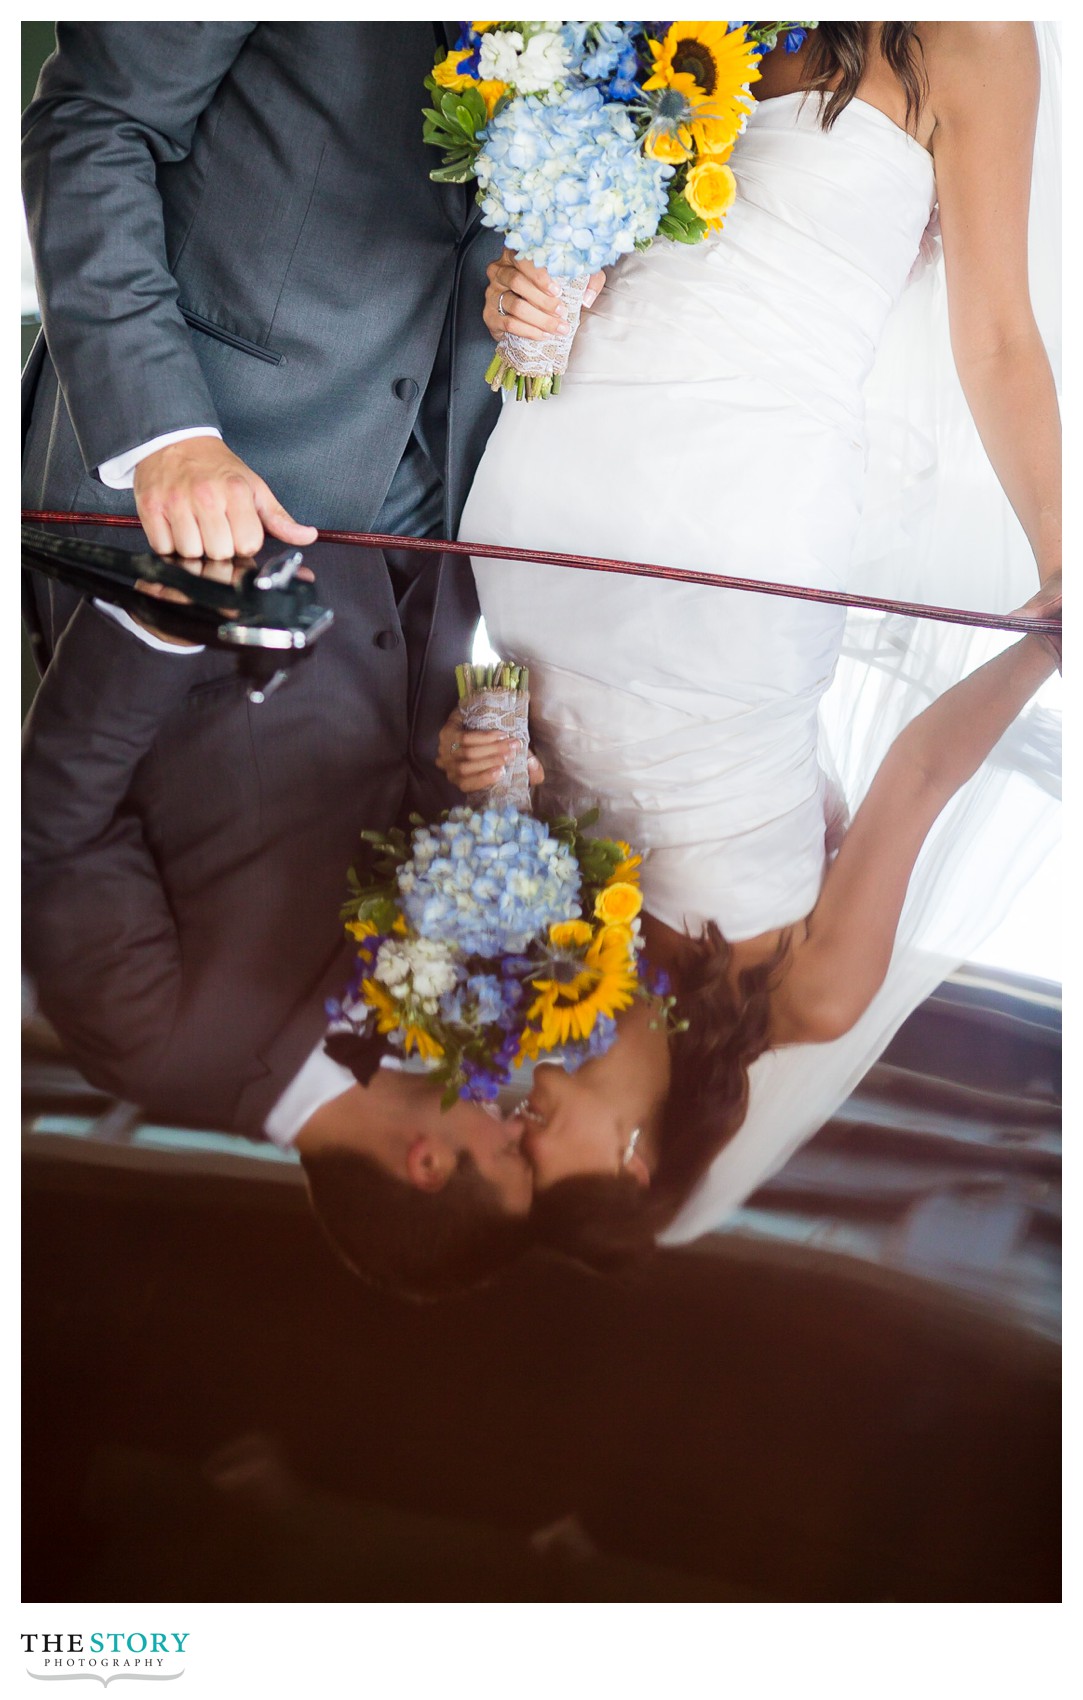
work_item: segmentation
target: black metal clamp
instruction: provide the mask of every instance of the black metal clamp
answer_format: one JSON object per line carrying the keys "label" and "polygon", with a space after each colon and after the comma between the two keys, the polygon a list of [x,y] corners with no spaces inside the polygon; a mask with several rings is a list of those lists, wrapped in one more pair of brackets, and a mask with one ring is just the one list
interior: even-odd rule
{"label": "black metal clamp", "polygon": [[[119,548],[41,531],[24,524],[21,529],[23,566],[64,583],[83,594],[116,605],[157,630],[184,641],[235,652],[252,703],[261,703],[287,679],[291,666],[312,652],[315,643],[333,623],[333,612],[316,601],[315,587],[309,578],[299,576],[304,556],[297,550],[286,551],[261,564],[245,568],[236,584],[194,574],[175,558],[162,557],[149,550],[133,553]],[[161,596],[139,586],[156,586],[179,593],[183,601]]]}

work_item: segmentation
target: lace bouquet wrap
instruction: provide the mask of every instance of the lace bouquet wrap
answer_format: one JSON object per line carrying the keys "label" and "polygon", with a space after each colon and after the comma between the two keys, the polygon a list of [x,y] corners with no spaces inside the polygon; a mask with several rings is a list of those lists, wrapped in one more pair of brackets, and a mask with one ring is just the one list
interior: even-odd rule
{"label": "lace bouquet wrap", "polygon": [[728,158],[754,104],[751,85],[760,78],[759,60],[782,37],[786,52],[799,48],[811,23],[642,22],[466,22],[454,50],[440,57],[426,83],[435,104],[424,109],[424,141],[443,149],[443,164],[429,175],[438,182],[475,182],[484,224],[503,233],[508,250],[544,269],[566,308],[567,333],[542,340],[505,333],[485,374],[491,387],[526,401],[556,395],[569,360],[589,279],[631,251],[648,247],[657,235],[692,244],[719,230],[738,189]]}
{"label": "lace bouquet wrap", "polygon": [[488,789],[466,794],[470,806],[513,807],[523,813],[531,813],[531,797],[527,761],[529,734],[529,670],[505,662],[481,667],[466,664],[456,668],[460,711],[465,729],[473,731],[499,731],[517,740],[518,747],[502,778]]}

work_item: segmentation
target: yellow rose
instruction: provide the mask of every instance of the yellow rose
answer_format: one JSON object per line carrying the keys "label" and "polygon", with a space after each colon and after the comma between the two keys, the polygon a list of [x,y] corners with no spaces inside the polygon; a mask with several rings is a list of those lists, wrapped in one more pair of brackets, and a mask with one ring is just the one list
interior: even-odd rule
{"label": "yellow rose", "polygon": [[558,948],[572,948],[589,944],[592,934],[592,930],[588,922],[577,919],[559,923],[551,923],[549,929],[550,942]]}
{"label": "yellow rose", "polygon": [[644,139],[644,152],[650,157],[664,163],[679,166],[685,163],[693,152],[691,132],[684,126],[679,126],[675,132],[661,129],[652,133],[648,132]]}
{"label": "yellow rose", "polygon": [[497,103],[507,92],[508,84],[498,80],[483,80],[475,84],[485,103],[487,115],[491,119]]}
{"label": "yellow rose", "polygon": [[630,883],[621,881],[610,884],[600,892],[596,900],[594,912],[596,917],[607,925],[628,925],[639,913],[642,906],[642,893]]}
{"label": "yellow rose", "polygon": [[706,156],[689,173],[684,189],[685,198],[697,216],[717,225],[730,209],[736,197],[736,180],[730,167],[710,156]]}
{"label": "yellow rose", "polygon": [[732,140],[728,142],[716,142],[711,139],[711,127],[707,125],[701,125],[698,141],[698,151],[701,156],[708,157],[715,163],[724,164],[729,160],[735,144]]}
{"label": "yellow rose", "polygon": [[476,80],[471,74],[461,72],[459,68],[464,60],[470,56],[470,48],[452,51],[440,64],[434,66],[433,77],[438,86],[458,93],[474,87],[481,96],[485,105],[487,116],[491,118],[497,103],[507,91],[507,84],[498,80]]}
{"label": "yellow rose", "polygon": [[461,73],[460,68],[463,61],[471,55],[468,48],[449,52],[441,62],[433,67],[433,79],[440,87],[459,92],[472,84],[475,80],[468,74]]}

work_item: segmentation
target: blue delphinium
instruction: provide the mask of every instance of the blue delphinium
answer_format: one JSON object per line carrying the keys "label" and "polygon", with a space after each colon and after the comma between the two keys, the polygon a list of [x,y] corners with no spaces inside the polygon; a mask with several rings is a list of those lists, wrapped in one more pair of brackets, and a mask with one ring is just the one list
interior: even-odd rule
{"label": "blue delphinium", "polygon": [[601,22],[593,26],[594,38],[593,45],[585,54],[579,67],[580,74],[589,80],[601,83],[607,98],[612,101],[629,102],[636,98],[640,91],[637,79],[639,64],[636,40],[643,26],[637,22]]}
{"label": "blue delphinium", "polygon": [[595,26],[593,43],[587,49],[578,67],[581,75],[591,81],[604,82],[616,73],[622,55],[632,44],[627,27],[621,22],[600,22]]}
{"label": "blue delphinium", "polygon": [[616,1038],[617,1026],[615,1018],[605,1013],[598,1013],[589,1037],[578,1045],[563,1047],[560,1057],[561,1064],[567,1073],[574,1073],[588,1061],[607,1052]]}
{"label": "blue delphinium", "polygon": [[793,28],[786,32],[783,42],[784,48],[787,54],[798,52],[803,45],[808,31],[804,28]]}
{"label": "blue delphinium", "polygon": [[550,105],[535,97],[519,98],[498,111],[488,126],[476,165],[483,224],[506,233],[506,245],[558,277],[572,277],[601,270],[652,237],[667,206],[667,185],[674,169],[643,155],[629,113],[592,85],[567,90],[560,102]]}
{"label": "blue delphinium", "polygon": [[510,808],[476,811],[463,806],[451,810],[446,821],[414,832],[411,858],[398,870],[397,881],[403,913],[414,930],[428,939],[447,941],[466,954],[494,957],[521,952],[553,922],[580,916],[578,863],[568,846],[550,835],[544,822]]}

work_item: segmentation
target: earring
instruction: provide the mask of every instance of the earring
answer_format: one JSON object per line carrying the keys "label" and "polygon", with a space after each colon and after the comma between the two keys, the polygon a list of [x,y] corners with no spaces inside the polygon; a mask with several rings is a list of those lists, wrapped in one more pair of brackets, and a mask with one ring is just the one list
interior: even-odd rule
{"label": "earring", "polygon": [[622,1159],[622,1167],[627,1166],[634,1154],[642,1131],[640,1127],[636,1127],[631,1132],[627,1146]]}

